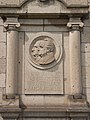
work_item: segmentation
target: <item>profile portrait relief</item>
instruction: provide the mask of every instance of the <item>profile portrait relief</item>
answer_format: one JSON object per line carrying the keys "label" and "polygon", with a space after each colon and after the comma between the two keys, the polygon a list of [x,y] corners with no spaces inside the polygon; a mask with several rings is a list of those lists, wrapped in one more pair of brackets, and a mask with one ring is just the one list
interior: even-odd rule
{"label": "profile portrait relief", "polygon": [[40,65],[46,65],[53,62],[54,60],[55,62],[55,46],[53,42],[54,41],[49,38],[49,37],[45,37],[47,38],[40,39],[36,41],[33,45],[31,50],[31,54],[33,58],[33,59],[35,62],[36,63]]}

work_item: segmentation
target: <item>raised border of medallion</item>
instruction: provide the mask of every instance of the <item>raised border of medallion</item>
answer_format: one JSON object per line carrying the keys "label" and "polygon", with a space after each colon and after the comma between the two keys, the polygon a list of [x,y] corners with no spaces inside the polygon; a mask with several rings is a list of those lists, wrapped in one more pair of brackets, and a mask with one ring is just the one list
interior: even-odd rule
{"label": "raised border of medallion", "polygon": [[[29,43],[29,46],[30,46],[35,43],[39,37],[45,36],[45,37],[51,38],[55,46],[56,49],[56,53],[55,53],[55,61],[53,61],[52,63],[46,65],[39,65],[39,64],[37,64],[35,61],[32,60],[32,57],[30,56],[30,51],[27,51],[27,59],[29,63],[34,67],[39,69],[43,69],[44,70],[44,69],[48,69],[53,67],[60,62],[61,58],[62,58],[62,54],[63,54],[62,43],[61,42],[62,40],[59,41],[57,40],[55,41],[54,39],[56,38],[53,38],[53,36],[52,33],[48,33],[48,32],[41,32],[36,34],[36,36],[31,40],[32,42]],[[57,42],[56,42],[57,41]],[[34,42],[34,43],[33,42]]]}

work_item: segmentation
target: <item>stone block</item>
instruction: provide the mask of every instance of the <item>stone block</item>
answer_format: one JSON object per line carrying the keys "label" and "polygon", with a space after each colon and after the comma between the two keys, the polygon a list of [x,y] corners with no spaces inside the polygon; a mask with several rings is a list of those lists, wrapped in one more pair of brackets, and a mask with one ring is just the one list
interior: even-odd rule
{"label": "stone block", "polygon": [[84,42],[86,43],[81,43],[81,52],[84,53],[90,53],[90,42]]}
{"label": "stone block", "polygon": [[62,97],[64,96],[58,96],[52,95],[54,96],[48,95],[49,96],[45,95],[44,98],[44,105],[48,106],[49,108],[49,106],[52,107],[50,106],[54,107],[59,106],[57,107],[63,106],[64,106],[64,107],[68,105],[68,103],[67,96]]}
{"label": "stone block", "polygon": [[0,43],[0,58],[6,58],[6,43]]}
{"label": "stone block", "polygon": [[84,6],[88,6],[88,4],[87,0],[78,0],[80,1],[76,0],[73,2],[73,0],[68,0],[67,3],[68,6],[80,6],[80,7]]}
{"label": "stone block", "polygon": [[83,67],[82,65],[82,75],[85,76],[89,76],[90,74],[90,67]]}
{"label": "stone block", "polygon": [[69,118],[23,118],[23,120],[69,120]]}
{"label": "stone block", "polygon": [[30,96],[26,95],[28,96],[22,95],[22,103],[26,105],[27,107],[31,106],[34,107],[43,106],[44,104],[44,96],[40,95],[37,96],[36,94],[35,96],[33,95]]}
{"label": "stone block", "polygon": [[72,120],[87,120],[87,118],[80,118],[76,117],[78,118],[72,118]]}
{"label": "stone block", "polygon": [[82,66],[86,67],[84,66],[89,67],[90,67],[90,53],[82,53]]}
{"label": "stone block", "polygon": [[62,27],[58,25],[52,25],[54,26],[46,25],[48,26],[44,26],[44,31],[47,32],[57,32],[68,31],[67,27],[65,26],[66,27]]}
{"label": "stone block", "polygon": [[3,20],[0,16],[0,26],[4,27],[3,26]]}
{"label": "stone block", "polygon": [[84,27],[83,32],[81,34],[81,42],[90,42],[90,34],[89,30],[90,32],[90,27]]}
{"label": "stone block", "polygon": [[0,26],[0,42],[6,42],[6,31],[5,33],[3,29],[5,28],[2,26]]}
{"label": "stone block", "polygon": [[84,90],[84,94],[86,94],[87,98],[87,100],[90,104],[90,87],[85,87]]}
{"label": "stone block", "polygon": [[[85,27],[90,27],[90,20],[88,18],[83,21],[84,22],[84,25]],[[89,18],[90,18],[90,13],[89,13]],[[90,4],[90,3],[89,3]],[[90,6],[90,5],[89,6]],[[90,9],[90,8],[89,9]],[[90,11],[90,10],[89,11]]]}
{"label": "stone block", "polygon": [[0,74],[0,87],[5,87],[5,83],[6,77],[5,79],[6,75],[4,74]]}
{"label": "stone block", "polygon": [[44,19],[44,25],[67,25],[68,21],[68,19]]}
{"label": "stone block", "polygon": [[90,76],[82,76],[83,87],[90,87]]}
{"label": "stone block", "polygon": [[32,26],[39,25],[43,25],[43,19],[19,19],[20,24],[23,25],[28,25],[26,24],[30,25],[34,25]]}
{"label": "stone block", "polygon": [[6,5],[10,4],[9,5],[11,4],[16,5],[14,4],[18,5],[19,4],[19,0],[8,0],[10,1],[5,0],[1,0],[0,3],[0,5]]}
{"label": "stone block", "polygon": [[43,26],[21,26],[20,29],[20,31],[33,32],[42,32],[43,30]]}
{"label": "stone block", "polygon": [[0,75],[2,73],[6,73],[6,59],[2,59],[4,58],[0,59]]}

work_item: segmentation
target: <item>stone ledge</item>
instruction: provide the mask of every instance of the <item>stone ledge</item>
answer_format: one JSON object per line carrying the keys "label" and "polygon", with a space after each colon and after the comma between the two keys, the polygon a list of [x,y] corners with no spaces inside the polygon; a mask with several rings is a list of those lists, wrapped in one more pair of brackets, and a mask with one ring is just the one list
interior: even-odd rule
{"label": "stone ledge", "polygon": [[47,117],[52,118],[70,118],[68,117],[73,118],[75,118],[80,119],[78,118],[83,118],[87,119],[89,116],[90,112],[90,108],[85,108],[87,109],[82,108],[80,110],[80,108],[78,109],[66,107],[65,109],[65,107],[61,108],[63,107],[55,108],[25,108],[27,109],[19,108],[12,108],[8,107],[10,108],[5,108],[1,107],[0,110],[0,114],[1,114],[3,118],[8,119],[16,119],[21,117],[22,116],[24,118],[35,118],[33,117],[38,118],[47,118],[45,117],[49,118]]}
{"label": "stone ledge", "polygon": [[86,99],[86,96],[84,95],[79,94],[81,95],[74,95],[76,96],[72,95],[69,95],[68,98],[68,103],[70,107],[71,108],[75,109],[79,108],[83,108],[84,109],[88,108],[88,103]]}
{"label": "stone ledge", "polygon": [[2,117],[2,118],[7,119],[16,119],[20,116],[21,110],[20,108],[5,108],[1,107],[0,109],[0,113]]}
{"label": "stone ledge", "polygon": [[63,108],[65,109],[60,108],[56,109],[58,108],[53,108],[53,110],[49,108],[45,108],[47,109],[41,109],[43,110],[36,111],[36,108],[35,111],[30,109],[25,109],[23,112],[23,117],[26,118],[33,117],[31,118],[36,117],[41,117],[39,118],[43,117],[47,117],[54,118],[55,117],[56,119],[56,117],[60,118],[65,117],[69,117],[74,118],[72,117],[76,118],[74,117],[78,118],[85,117],[83,118],[88,118],[90,111],[90,109],[89,108],[85,109],[81,108],[83,109],[75,109]]}

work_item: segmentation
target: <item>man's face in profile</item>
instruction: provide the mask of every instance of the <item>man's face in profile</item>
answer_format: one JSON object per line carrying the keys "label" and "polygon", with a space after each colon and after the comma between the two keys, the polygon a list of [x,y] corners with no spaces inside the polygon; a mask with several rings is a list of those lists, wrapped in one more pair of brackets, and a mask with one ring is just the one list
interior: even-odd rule
{"label": "man's face in profile", "polygon": [[53,53],[54,45],[49,42],[51,41],[45,40],[40,40],[36,42],[32,49],[32,52],[33,56],[39,56],[43,57],[42,56],[47,54],[45,53],[48,53],[52,51]]}

